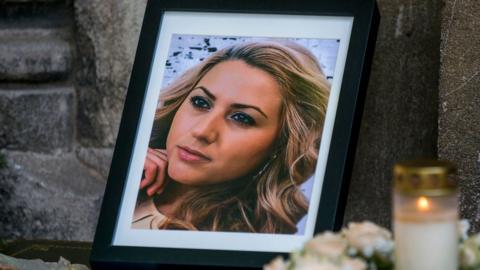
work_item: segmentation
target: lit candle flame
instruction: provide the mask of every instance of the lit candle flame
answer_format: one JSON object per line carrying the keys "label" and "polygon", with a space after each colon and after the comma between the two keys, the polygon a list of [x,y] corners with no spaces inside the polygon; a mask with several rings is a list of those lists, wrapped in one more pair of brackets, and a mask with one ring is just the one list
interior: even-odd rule
{"label": "lit candle flame", "polygon": [[428,211],[430,208],[430,203],[428,199],[426,197],[422,196],[417,200],[417,208],[421,211]]}

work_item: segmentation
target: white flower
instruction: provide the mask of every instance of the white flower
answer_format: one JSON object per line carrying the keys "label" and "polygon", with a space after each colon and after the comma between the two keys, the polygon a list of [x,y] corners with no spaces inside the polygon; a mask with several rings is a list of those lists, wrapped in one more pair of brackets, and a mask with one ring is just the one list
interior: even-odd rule
{"label": "white flower", "polygon": [[330,258],[337,258],[344,255],[347,247],[347,242],[341,235],[335,234],[331,232],[326,232],[316,236],[305,244],[305,252],[310,253],[316,254],[320,256],[324,256]]}
{"label": "white flower", "polygon": [[470,246],[465,246],[461,248],[460,257],[460,264],[465,267],[471,267],[475,265],[476,261],[475,250]]}
{"label": "white flower", "polygon": [[367,270],[367,265],[363,260],[355,258],[350,258],[346,256],[337,258],[336,259],[324,257],[319,257],[312,254],[307,254],[302,257],[300,257],[294,262],[295,270]]}
{"label": "white flower", "polygon": [[268,264],[263,266],[263,270],[287,270],[287,264],[283,259],[282,257],[277,257]]}
{"label": "white flower", "polygon": [[468,237],[468,232],[470,228],[470,224],[468,220],[467,219],[463,219],[458,222],[458,229],[459,239],[462,239],[460,240],[465,241]]}
{"label": "white flower", "polygon": [[321,259],[318,257],[313,256],[309,255],[304,255],[306,256],[300,257],[295,261],[295,270],[343,270],[341,267],[334,262],[330,260],[326,259]]}
{"label": "white flower", "polygon": [[348,228],[343,230],[342,232],[347,240],[349,245],[353,248],[361,252],[364,256],[368,258],[372,256],[376,252],[377,252],[383,255],[387,255],[392,252],[393,248],[393,243],[391,235],[389,231],[370,222],[364,222],[360,223],[349,223]]}
{"label": "white flower", "polygon": [[464,267],[477,269],[480,265],[480,249],[478,241],[479,236],[478,234],[468,238],[462,243],[460,245],[460,265]]}
{"label": "white flower", "polygon": [[472,236],[471,237],[477,246],[480,246],[480,233],[477,234]]}
{"label": "white flower", "polygon": [[348,258],[343,261],[342,268],[340,269],[345,270],[365,270],[367,269],[367,265],[363,260],[356,258]]}

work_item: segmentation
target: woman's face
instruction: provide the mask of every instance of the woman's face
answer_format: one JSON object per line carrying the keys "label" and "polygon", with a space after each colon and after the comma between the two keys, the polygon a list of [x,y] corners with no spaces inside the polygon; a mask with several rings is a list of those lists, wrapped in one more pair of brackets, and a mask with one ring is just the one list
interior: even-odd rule
{"label": "woman's face", "polygon": [[248,65],[240,60],[229,60],[215,65],[199,82],[179,108],[174,117],[167,139],[168,173],[171,178],[181,183],[189,185],[200,185],[218,183],[239,178],[249,173],[253,173],[272,156],[272,147],[280,129],[281,93],[276,81],[269,74],[262,70]]}

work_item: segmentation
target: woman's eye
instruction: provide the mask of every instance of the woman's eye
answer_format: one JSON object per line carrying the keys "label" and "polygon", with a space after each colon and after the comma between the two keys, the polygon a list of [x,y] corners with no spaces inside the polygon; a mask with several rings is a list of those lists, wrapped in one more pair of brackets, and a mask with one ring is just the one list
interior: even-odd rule
{"label": "woman's eye", "polygon": [[196,108],[204,110],[206,110],[210,109],[210,105],[208,101],[204,98],[200,96],[192,96],[190,100],[191,104]]}
{"label": "woman's eye", "polygon": [[256,124],[255,120],[250,116],[247,114],[241,112],[237,112],[233,114],[230,118],[239,123],[243,125],[252,126]]}

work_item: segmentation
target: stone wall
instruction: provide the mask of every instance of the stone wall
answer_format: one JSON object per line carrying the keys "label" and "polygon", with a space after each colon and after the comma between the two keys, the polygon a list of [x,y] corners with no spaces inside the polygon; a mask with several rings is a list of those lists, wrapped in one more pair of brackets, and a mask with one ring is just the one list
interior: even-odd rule
{"label": "stone wall", "polygon": [[9,0],[0,2],[0,206],[0,238],[33,238],[87,240],[92,240],[105,183],[99,174],[78,160],[74,151],[76,147],[76,95],[72,74],[75,69],[74,59],[75,51],[73,29],[73,10],[71,1],[63,0]]}
{"label": "stone wall", "polygon": [[9,0],[0,2],[0,202],[0,238],[35,238],[81,240],[92,240],[120,119],[146,1],[111,0],[107,1],[95,0]]}
{"label": "stone wall", "polygon": [[446,6],[442,13],[442,33],[439,104],[439,122],[438,153],[440,158],[451,160],[458,165],[458,173],[461,189],[461,210],[462,216],[470,220],[475,231],[480,231],[480,18],[480,3],[476,0],[446,1]]}
{"label": "stone wall", "polygon": [[435,157],[437,150],[437,117],[440,28],[440,13],[443,5],[441,0],[415,0],[411,1],[395,0],[378,0],[381,19],[363,117],[345,216],[345,223],[352,221],[370,220],[389,227],[391,222],[392,167],[397,161],[422,157]]}
{"label": "stone wall", "polygon": [[146,0],[135,1],[127,0],[80,0],[74,2],[75,26],[75,38],[77,50],[75,76],[75,88],[77,95],[77,122],[76,122],[78,146],[77,150],[78,156],[82,161],[101,173],[103,177],[107,177],[113,148],[117,134],[127,88],[141,25],[146,4]]}
{"label": "stone wall", "polygon": [[67,15],[69,11],[65,3],[28,3],[13,1],[9,4],[4,4],[0,10],[0,118],[2,122],[0,129],[0,147],[15,150],[43,152],[68,151],[72,149],[74,130],[74,111],[73,88],[68,83],[72,65],[72,49],[70,45],[71,34]]}

